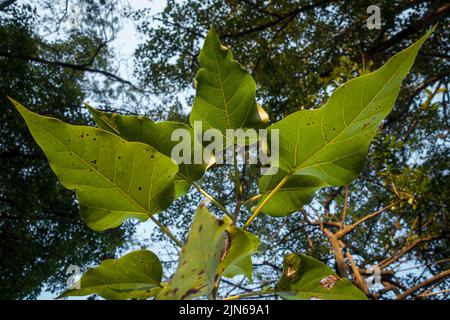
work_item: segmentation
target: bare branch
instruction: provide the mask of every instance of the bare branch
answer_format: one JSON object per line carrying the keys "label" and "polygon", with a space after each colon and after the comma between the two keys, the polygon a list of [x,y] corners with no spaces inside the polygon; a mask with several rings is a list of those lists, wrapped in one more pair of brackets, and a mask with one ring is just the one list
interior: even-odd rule
{"label": "bare branch", "polygon": [[396,34],[389,39],[368,50],[366,53],[366,57],[372,57],[380,53],[384,52],[391,47],[403,40],[429,26],[436,22],[439,18],[443,16],[450,11],[450,3],[445,4],[437,8],[428,15],[422,19],[409,26]]}
{"label": "bare branch", "polygon": [[430,278],[407,290],[402,294],[397,297],[397,300],[402,300],[409,296],[415,292],[436,282],[444,278],[444,279],[450,276],[450,269],[445,271],[444,271]]}
{"label": "bare branch", "polygon": [[230,37],[239,37],[245,35],[251,34],[255,32],[261,31],[274,26],[298,15],[303,12],[305,12],[316,8],[329,3],[333,1],[325,1],[323,0],[316,3],[304,6],[291,11],[283,15],[279,16],[275,19],[255,27],[249,29],[234,33],[229,33],[221,36],[222,40]]}
{"label": "bare branch", "polygon": [[366,221],[375,217],[385,211],[391,208],[401,202],[405,200],[406,199],[400,199],[377,211],[365,216],[361,219],[352,224],[345,227],[343,229],[336,233],[336,237],[339,239],[355,229],[357,226]]}
{"label": "bare branch", "polygon": [[389,265],[397,261],[403,256],[410,251],[420,244],[424,242],[434,240],[438,238],[437,236],[431,235],[429,236],[423,237],[415,240],[411,243],[407,245],[395,253],[392,257],[385,259],[377,265],[381,268],[385,268]]}
{"label": "bare branch", "polygon": [[368,293],[368,288],[367,284],[360,274],[359,269],[356,265],[349,251],[346,251],[346,255],[350,263],[351,268],[353,273],[354,279],[354,280],[359,288],[367,295]]}
{"label": "bare branch", "polygon": [[344,229],[345,225],[345,221],[347,213],[348,207],[348,193],[349,189],[348,186],[345,186],[344,191],[344,206],[342,215],[341,222],[340,230]]}
{"label": "bare branch", "polygon": [[323,228],[322,232],[323,231],[325,235],[329,238],[330,242],[336,261],[336,262],[338,269],[339,276],[343,277],[347,277],[349,273],[349,268],[346,262],[345,261],[339,241],[335,234],[331,233],[328,229],[324,228]]}
{"label": "bare branch", "polygon": [[51,61],[40,57],[24,56],[17,56],[7,53],[0,53],[0,56],[10,59],[18,60],[29,61],[55,66],[72,69],[78,71],[82,71],[86,72],[102,74],[108,78],[121,83],[129,86],[138,91],[142,92],[143,90],[139,88],[129,81],[122,78],[114,74],[107,71],[91,67],[87,63],[83,64],[76,64],[60,61]]}

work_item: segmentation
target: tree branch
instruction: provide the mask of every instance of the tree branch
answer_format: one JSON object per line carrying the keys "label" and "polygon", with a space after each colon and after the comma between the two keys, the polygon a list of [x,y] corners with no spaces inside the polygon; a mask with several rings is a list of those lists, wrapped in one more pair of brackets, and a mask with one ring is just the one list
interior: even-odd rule
{"label": "tree branch", "polygon": [[49,65],[72,69],[72,70],[88,72],[101,74],[112,80],[125,84],[129,86],[138,91],[142,92],[143,90],[135,86],[133,83],[107,71],[95,68],[90,67],[88,63],[82,64],[76,64],[60,61],[53,61],[45,59],[40,57],[24,56],[19,55],[17,56],[8,53],[0,53],[0,56],[6,58],[16,60],[29,61]]}
{"label": "tree branch", "polygon": [[399,32],[386,41],[380,43],[366,51],[366,57],[371,57],[375,56],[380,53],[385,51],[391,47],[395,45],[406,38],[435,23],[442,16],[443,16],[450,11],[450,3],[442,5],[433,11],[428,15],[421,20],[416,22],[405,29]]}
{"label": "tree branch", "polygon": [[311,10],[328,3],[333,2],[328,0],[326,1],[323,0],[316,3],[308,5],[298,8],[283,15],[279,16],[275,19],[255,27],[249,29],[234,33],[229,33],[221,36],[222,40],[230,37],[238,37],[260,31],[274,26],[281,23],[287,19],[292,18],[303,12]]}
{"label": "tree branch", "polygon": [[335,257],[339,275],[341,277],[347,277],[349,272],[349,268],[346,262],[345,261],[339,241],[335,234],[331,233],[328,229],[324,228],[322,230],[327,237],[329,238],[332,249]]}
{"label": "tree branch", "polygon": [[448,277],[450,276],[450,269],[445,271],[444,271],[430,278],[407,290],[402,294],[397,297],[397,300],[402,300],[404,299],[415,292],[434,283],[435,282]]}
{"label": "tree branch", "polygon": [[336,233],[336,237],[339,239],[355,229],[357,226],[366,221],[373,218],[392,207],[405,200],[406,199],[400,199],[377,211],[365,216],[351,225],[348,225],[341,230]]}
{"label": "tree branch", "polygon": [[385,259],[377,265],[381,268],[385,268],[399,259],[403,256],[408,252],[415,248],[415,247],[423,242],[434,240],[438,238],[437,236],[431,235],[429,236],[423,237],[415,240],[411,243],[395,253],[392,257]]}
{"label": "tree branch", "polygon": [[354,280],[359,288],[367,295],[368,293],[368,288],[367,284],[360,274],[359,269],[356,265],[349,251],[346,251],[346,255],[350,263],[351,268],[353,273],[354,279]]}
{"label": "tree branch", "polygon": [[348,207],[348,193],[349,189],[348,186],[345,186],[344,193],[344,206],[342,215],[341,219],[341,223],[340,230],[344,229],[345,225],[345,221],[347,213]]}

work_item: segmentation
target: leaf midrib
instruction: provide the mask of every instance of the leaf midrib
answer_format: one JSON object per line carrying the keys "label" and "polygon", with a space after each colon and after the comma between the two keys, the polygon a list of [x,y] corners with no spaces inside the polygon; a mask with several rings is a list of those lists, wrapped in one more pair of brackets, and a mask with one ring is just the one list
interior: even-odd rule
{"label": "leaf midrib", "polygon": [[231,128],[231,125],[229,117],[228,108],[228,104],[225,97],[224,88],[224,83],[222,80],[222,78],[219,66],[217,57],[214,58],[215,62],[218,73],[217,72],[219,79],[221,92],[224,103],[224,110],[227,121],[227,124],[228,128]]}

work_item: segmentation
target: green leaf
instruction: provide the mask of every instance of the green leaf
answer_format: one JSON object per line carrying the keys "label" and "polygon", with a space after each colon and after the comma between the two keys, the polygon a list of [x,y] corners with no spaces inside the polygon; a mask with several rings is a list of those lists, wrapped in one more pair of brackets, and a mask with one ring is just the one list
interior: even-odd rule
{"label": "green leaf", "polygon": [[176,189],[177,197],[185,194],[189,191],[190,183],[202,177],[207,168],[207,164],[194,164],[194,136],[193,129],[189,126],[182,123],[166,121],[160,122],[153,122],[150,118],[142,116],[126,115],[121,115],[97,110],[90,105],[86,104],[94,119],[98,127],[107,131],[115,134],[129,141],[146,143],[151,146],[166,156],[171,157],[173,148],[180,142],[171,140],[172,134],[176,129],[183,129],[190,134],[190,159],[191,164],[179,163],[179,171],[176,178]]}
{"label": "green leaf", "polygon": [[97,294],[108,300],[139,299],[146,299],[155,295],[161,290],[162,268],[160,261],[156,255],[152,252],[147,250],[139,250],[127,254],[119,259],[109,259],[102,262],[98,267],[90,269],[84,274],[79,281],[80,289],[70,289],[61,294],[58,298],[70,296],[84,296],[93,294]]}
{"label": "green leaf", "polygon": [[256,90],[256,83],[247,70],[241,65],[233,59],[231,51],[222,45],[214,28],[212,26],[208,33],[200,53],[199,60],[201,68],[197,73],[195,82],[196,86],[196,94],[192,111],[190,115],[190,121],[192,126],[195,121],[202,121],[202,125],[204,129],[215,128],[221,131],[225,137],[226,129],[232,129],[245,128],[259,126],[264,122],[268,121],[267,114],[261,107],[257,105],[255,98]]}
{"label": "green leaf", "polygon": [[[278,162],[271,165],[280,168],[286,173],[308,178],[295,178],[289,179],[292,192],[270,200],[271,205],[262,211],[277,215],[283,215],[298,210],[298,206],[308,201],[310,190],[304,190],[304,185],[310,185],[302,179],[315,178],[318,186],[340,186],[348,184],[357,177],[364,166],[369,146],[377,131],[380,123],[391,111],[399,92],[402,81],[406,76],[413,64],[418,51],[433,30],[430,30],[426,35],[409,47],[391,58],[386,64],[376,71],[351,80],[335,90],[325,105],[319,109],[299,111],[270,126],[269,131],[278,130],[280,142]],[[271,185],[269,177],[263,177],[260,186]],[[287,207],[278,213],[277,210],[283,206]],[[280,176],[275,177],[280,180]]]}
{"label": "green leaf", "polygon": [[211,215],[203,202],[198,208],[186,242],[181,252],[177,269],[175,273],[170,280],[168,286],[159,292],[156,298],[162,300],[177,300],[192,299],[199,296],[206,295],[210,295],[214,287],[218,268],[225,244],[225,237],[224,233],[226,229],[231,223],[230,219],[220,220]]}
{"label": "green leaf", "polygon": [[299,254],[290,254],[284,257],[283,268],[283,272],[281,277],[275,288],[278,295],[285,299],[292,300],[311,300],[315,299],[332,300],[367,300],[367,296],[346,278],[339,278],[334,271],[320,261],[305,255]]}
{"label": "green leaf", "polygon": [[100,129],[83,126],[76,126],[65,123],[57,119],[38,115],[28,110],[13,99],[12,101],[25,120],[34,138],[46,155],[51,167],[63,185],[69,189],[75,189],[80,206],[80,215],[90,228],[99,231],[119,226],[123,221],[129,218],[135,218],[145,221],[149,216],[167,208],[173,202],[175,195],[174,178],[178,169],[176,163],[150,146],[135,142],[128,142],[115,135]]}
{"label": "green leaf", "polygon": [[[264,213],[274,216],[284,216],[296,211],[304,205],[310,203],[316,191],[327,184],[315,177],[311,176],[297,176],[295,175],[290,177],[278,192],[274,194],[264,207]],[[259,182],[259,186],[260,190],[263,195],[261,201],[265,199],[268,193],[273,190],[276,186],[288,173],[280,169],[278,173],[274,175],[263,175]]]}
{"label": "green leaf", "polygon": [[261,245],[261,241],[255,235],[234,226],[229,226],[227,230],[229,247],[227,249],[225,258],[220,263],[218,270],[219,274],[229,278],[239,275],[245,275],[252,283],[252,263],[251,256],[259,251]]}
{"label": "green leaf", "polygon": [[175,180],[175,192],[176,198],[178,198],[182,196],[187,194],[189,192],[190,188],[191,185],[189,181],[183,179],[177,176]]}

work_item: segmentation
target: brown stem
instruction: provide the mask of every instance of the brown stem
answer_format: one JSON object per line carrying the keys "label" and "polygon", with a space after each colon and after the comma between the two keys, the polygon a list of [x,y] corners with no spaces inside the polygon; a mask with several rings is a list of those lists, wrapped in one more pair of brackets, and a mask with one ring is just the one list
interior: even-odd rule
{"label": "brown stem", "polygon": [[340,230],[344,229],[345,225],[345,221],[347,213],[348,207],[348,186],[345,186],[344,193],[344,206],[342,215],[341,222]]}
{"label": "brown stem", "polygon": [[323,227],[323,231],[328,238],[329,238],[331,245],[336,261],[336,262],[338,269],[338,273],[340,277],[348,277],[349,271],[348,265],[346,264],[345,259],[340,246],[339,241],[335,234],[331,233],[328,229],[324,228]]}
{"label": "brown stem", "polygon": [[397,261],[398,260],[408,252],[415,248],[415,247],[423,242],[430,241],[438,238],[438,237],[434,235],[430,235],[430,236],[423,237],[415,240],[411,243],[407,245],[400,250],[395,253],[392,257],[385,259],[378,264],[379,267],[383,269],[387,267],[389,265]]}

